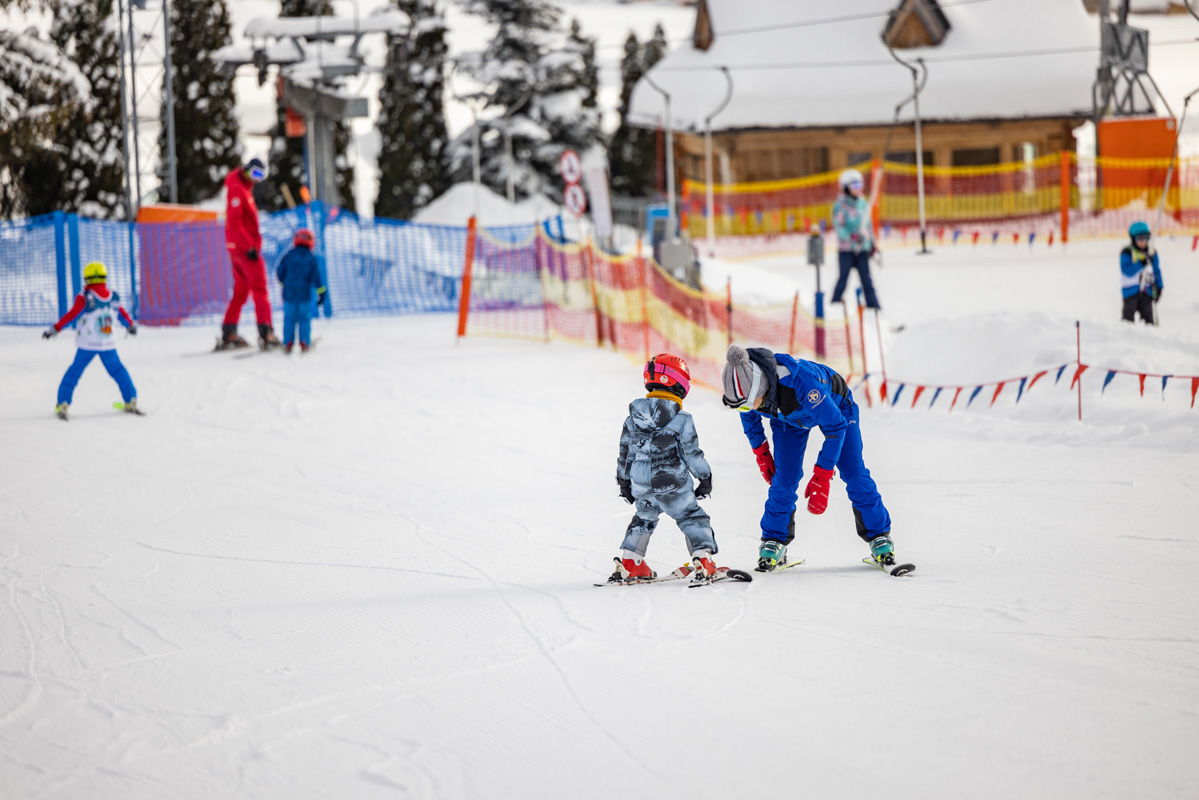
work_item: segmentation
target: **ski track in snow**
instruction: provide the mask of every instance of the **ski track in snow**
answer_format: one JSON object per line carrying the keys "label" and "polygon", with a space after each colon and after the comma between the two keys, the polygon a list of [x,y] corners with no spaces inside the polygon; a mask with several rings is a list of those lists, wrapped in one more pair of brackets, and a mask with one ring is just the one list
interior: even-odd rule
{"label": "ski track in snow", "polygon": [[[880,744],[906,777],[885,787],[893,798],[1188,797],[1199,694],[1199,611],[1188,601],[1199,556],[1199,418],[1174,384],[1166,397],[1139,398],[1135,382],[1084,380],[1085,424],[1076,423],[1076,394],[1041,383],[1020,401],[941,413],[898,407],[862,409],[866,457],[894,519],[899,555],[918,564],[915,575],[894,579],[867,566],[839,480],[823,517],[799,513],[793,553],[807,564],[751,582],[691,589],[682,581],[613,590],[592,587],[608,575],[630,514],[611,486],[619,426],[641,388],[638,362],[592,347],[469,338],[456,345],[449,315],[321,322],[322,348],[306,358],[180,359],[212,336],[208,328],[150,329],[120,347],[148,416],[112,413],[112,380],[94,365],[79,384],[69,424],[52,417],[49,401],[71,355],[65,342],[42,343],[31,329],[0,328],[0,370],[25,379],[0,382],[0,440],[17,455],[0,465],[0,797],[411,797],[415,798],[745,796],[877,797],[878,777],[862,770],[863,741]],[[1075,284],[1100,257],[1108,280],[1109,245],[1080,244],[1058,263],[1036,257],[1037,297],[1016,286],[1030,270],[997,271],[997,253],[889,259],[876,278],[890,313],[907,328],[886,336],[888,365],[937,378],[968,367],[981,379],[1072,354],[1073,320],[1110,317],[1110,297]],[[737,421],[710,391],[698,389],[686,400],[716,478],[711,513],[724,565],[746,568],[754,563],[764,487]],[[1167,253],[1168,329],[1093,325],[1094,351],[1152,370],[1199,373],[1192,321],[1199,322],[1199,271],[1187,272],[1184,249]],[[647,555],[659,573],[688,559],[682,535],[664,519]],[[943,269],[955,291],[974,282],[967,317],[943,317],[934,289]],[[763,752],[786,752],[789,769],[762,770]],[[768,262],[741,267],[733,286],[749,282]],[[777,272],[807,279],[787,260]],[[1013,296],[1032,307],[1011,312]]]}

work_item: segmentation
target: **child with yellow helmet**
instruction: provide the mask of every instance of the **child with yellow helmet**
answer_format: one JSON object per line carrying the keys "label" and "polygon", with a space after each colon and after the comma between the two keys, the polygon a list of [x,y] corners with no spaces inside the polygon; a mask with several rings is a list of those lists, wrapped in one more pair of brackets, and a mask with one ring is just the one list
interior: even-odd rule
{"label": "child with yellow helmet", "polygon": [[127,413],[142,414],[137,407],[136,390],[127,370],[117,356],[114,332],[116,320],[125,325],[131,335],[136,335],[138,328],[128,313],[120,304],[119,295],[106,286],[107,272],[104,263],[89,262],[82,271],[86,289],[77,295],[71,308],[62,318],[43,333],[43,338],[49,339],[55,336],[66,326],[76,320],[76,356],[64,375],[58,390],[56,415],[66,421],[74,390],[85,369],[95,356],[99,356],[110,376],[118,383],[123,399],[123,408]]}

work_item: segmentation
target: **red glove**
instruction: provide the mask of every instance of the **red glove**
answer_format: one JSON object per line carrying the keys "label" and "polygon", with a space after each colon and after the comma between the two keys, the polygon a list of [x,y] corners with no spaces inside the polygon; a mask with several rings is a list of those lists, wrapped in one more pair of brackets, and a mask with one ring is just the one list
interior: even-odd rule
{"label": "red glove", "polygon": [[818,466],[814,466],[813,475],[804,491],[804,497],[808,499],[808,511],[813,514],[823,514],[827,507],[830,481],[836,471],[824,469]]}
{"label": "red glove", "polygon": [[768,484],[772,482],[772,479],[775,473],[775,465],[773,457],[770,451],[769,442],[765,440],[761,445],[753,450],[761,473]]}

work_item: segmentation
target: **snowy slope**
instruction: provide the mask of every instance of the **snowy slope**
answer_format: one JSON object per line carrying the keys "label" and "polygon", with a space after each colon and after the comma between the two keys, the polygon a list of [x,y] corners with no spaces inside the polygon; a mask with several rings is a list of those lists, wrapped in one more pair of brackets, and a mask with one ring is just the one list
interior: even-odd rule
{"label": "snowy slope", "polygon": [[[630,513],[612,485],[618,432],[629,401],[641,394],[639,366],[611,352],[559,344],[473,339],[454,344],[450,316],[319,322],[320,348],[308,357],[204,355],[212,336],[198,329],[148,329],[119,346],[149,415],[134,419],[109,408],[117,391],[97,364],[82,378],[69,424],[52,417],[54,389],[73,352],[68,336],[45,343],[33,329],[0,328],[0,586],[0,798],[317,798],[883,797],[1189,798],[1199,689],[1193,574],[1199,563],[1199,416],[1179,395],[1098,398],[1098,381],[1085,380],[1086,407],[1121,409],[1128,417],[1072,421],[1072,393],[1039,387],[1018,405],[941,413],[898,408],[862,410],[867,460],[894,518],[899,555],[919,563],[915,576],[896,580],[863,566],[848,501],[838,487],[824,517],[800,513],[794,551],[807,565],[745,585],[592,588],[608,574]],[[1002,283],[1023,280],[1022,257],[1003,265],[946,251],[924,258],[889,252],[879,289],[892,324],[887,365],[932,377],[970,356],[998,363],[1009,349],[1055,361],[1070,344],[1037,345],[1048,326],[1112,318],[1109,295],[1062,296],[1081,268],[1080,257],[1036,264],[1045,291],[1019,291],[1028,313],[1015,314]],[[710,511],[725,565],[752,565],[765,489],[736,419],[710,390],[687,399],[716,480]],[[1179,248],[1165,261],[1169,368],[1199,374],[1195,335],[1196,264]],[[668,570],[687,558],[680,533],[664,520],[648,552],[654,568]],[[1129,333],[1125,356],[1155,363],[1167,357]],[[928,292],[948,275],[961,282],[959,308]],[[1094,245],[1095,275],[1106,281],[1113,266]],[[742,281],[782,265],[743,265]]]}

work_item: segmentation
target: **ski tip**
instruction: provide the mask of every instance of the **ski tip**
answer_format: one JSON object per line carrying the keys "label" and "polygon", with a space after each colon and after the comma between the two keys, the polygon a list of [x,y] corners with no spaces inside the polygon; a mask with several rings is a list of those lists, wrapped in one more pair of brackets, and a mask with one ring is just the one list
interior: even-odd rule
{"label": "ski tip", "polygon": [[727,573],[729,578],[739,581],[746,582],[752,582],[753,578],[751,574],[745,571],[734,569],[729,569]]}
{"label": "ski tip", "polygon": [[915,571],[916,568],[914,564],[906,563],[908,564],[901,564],[894,567],[890,570],[890,574],[897,577],[909,574]]}

